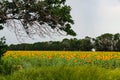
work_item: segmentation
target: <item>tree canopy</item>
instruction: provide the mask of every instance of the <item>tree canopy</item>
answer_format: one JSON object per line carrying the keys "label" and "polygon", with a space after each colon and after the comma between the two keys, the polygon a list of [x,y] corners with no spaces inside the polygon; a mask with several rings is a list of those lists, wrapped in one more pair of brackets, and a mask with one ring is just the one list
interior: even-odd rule
{"label": "tree canopy", "polygon": [[101,34],[103,35],[97,37],[95,40],[95,46],[98,51],[119,51],[120,49],[119,45],[120,47],[120,34],[118,33],[114,34],[106,33],[105,34]]}
{"label": "tree canopy", "polygon": [[51,36],[55,33],[56,34],[67,35],[71,35],[75,36],[77,34],[71,29],[71,25],[75,23],[74,22],[70,14],[71,8],[71,7],[65,4],[66,0],[4,0],[0,1],[0,29],[3,29],[3,25],[7,26],[8,27],[13,29],[16,35],[21,37],[23,34],[28,36],[31,37],[36,34],[40,36],[41,37]]}

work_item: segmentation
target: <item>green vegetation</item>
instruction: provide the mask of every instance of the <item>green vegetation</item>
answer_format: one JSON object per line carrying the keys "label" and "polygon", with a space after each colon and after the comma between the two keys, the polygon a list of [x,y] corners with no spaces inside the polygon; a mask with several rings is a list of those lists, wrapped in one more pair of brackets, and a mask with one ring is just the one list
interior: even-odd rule
{"label": "green vegetation", "polygon": [[79,39],[79,40],[75,38],[73,39],[63,39],[63,41],[56,41],[44,42],[40,42],[32,44],[23,44],[11,45],[9,46],[9,50],[39,50],[44,51],[42,50],[47,51],[54,51],[52,50],[59,51],[90,51],[93,47],[93,46],[90,40],[92,39],[88,37],[87,37],[83,39]]}
{"label": "green vegetation", "polygon": [[11,45],[9,46],[9,50],[43,50],[41,51],[45,50],[46,52],[46,50],[53,51],[53,50],[60,51],[92,51],[90,50],[94,48],[97,51],[120,51],[120,34],[118,33],[114,34],[106,33],[107,34],[103,34],[95,38],[87,37],[86,37],[82,39],[75,39],[77,38],[69,39],[64,39],[61,41],[54,41],[44,42],[40,42],[32,44],[23,44]]}
{"label": "green vegetation", "polygon": [[[3,56],[7,49],[7,45],[5,43],[5,39],[4,37],[0,39],[0,80],[120,80],[120,59],[118,55],[114,57],[114,55],[109,55],[109,57],[106,57],[106,55],[102,56],[98,56],[95,59],[95,55],[91,58],[87,58],[89,57],[83,55],[83,56],[79,58],[73,55],[67,56],[62,55],[61,58],[57,56],[54,57],[49,55],[42,58],[28,56],[24,56],[25,54],[22,55],[25,57],[10,55],[9,57],[5,57]],[[19,41],[23,37],[30,37],[30,38],[34,37],[34,33],[36,36],[36,34],[41,37],[45,37],[47,36],[52,37],[55,32],[58,35],[69,35],[76,36],[76,33],[72,30],[71,25],[75,24],[74,23],[74,22],[71,15],[70,16],[71,7],[65,4],[66,0],[10,0],[4,0],[0,1],[0,30],[2,30],[5,26],[6,25],[8,27],[12,27]],[[76,38],[72,39],[64,39],[64,40],[60,42],[58,41],[42,42],[31,44],[24,44],[10,45],[8,50],[46,50],[50,50],[50,51],[54,50],[61,51],[61,50],[68,51],[66,50],[73,51],[89,51],[93,48],[94,48],[98,51],[120,51],[120,35],[119,33],[112,35],[114,34],[112,34],[107,33],[102,35],[95,38],[86,37],[82,39],[77,40]]]}
{"label": "green vegetation", "polygon": [[[26,51],[29,53],[25,53],[25,51],[18,51],[20,52],[19,54],[18,55],[17,50],[15,54],[13,50],[13,54],[8,53],[3,56],[1,61],[0,62],[0,80],[39,80],[119,80],[120,78],[120,61],[119,56],[120,54],[116,52],[107,52],[109,53],[103,52],[101,54],[97,52],[81,52],[81,58],[80,56],[80,52],[74,53],[76,52],[70,52],[72,53],[71,55],[68,51],[65,55],[66,50],[60,53],[60,50],[58,53],[54,51],[54,52],[47,51],[46,54],[43,50],[43,55],[36,51],[38,53],[36,54],[34,53],[35,51],[31,52],[32,51]],[[89,56],[84,56],[87,54]],[[22,56],[20,56],[20,54],[21,53]],[[42,51],[41,52],[42,54]],[[35,56],[36,55],[38,56]]]}
{"label": "green vegetation", "polygon": [[120,70],[119,68],[115,69],[106,69],[94,66],[77,66],[73,67],[67,66],[59,66],[57,67],[39,67],[26,69],[19,71],[12,73],[14,74],[6,75],[2,75],[0,76],[0,80],[120,80]]}
{"label": "green vegetation", "polygon": [[7,51],[7,47],[8,47],[5,42],[6,41],[5,37],[1,37],[3,38],[0,38],[0,60],[1,58],[6,51]]}
{"label": "green vegetation", "polygon": [[[53,36],[53,33],[60,34],[58,35],[63,34],[75,36],[76,34],[71,28],[72,26],[70,25],[74,24],[74,21],[72,20],[72,16],[70,15],[71,7],[66,4],[65,5],[66,0],[10,0],[4,0],[0,1],[0,28],[1,30],[4,26],[5,28],[4,24],[8,23],[7,27],[12,27],[12,29],[14,29],[18,39],[20,40],[22,36],[23,38],[24,36],[24,35],[31,38],[34,34],[38,34],[40,37]],[[11,25],[14,23],[16,25]],[[18,26],[19,24],[19,28]],[[10,15],[12,16],[9,16]]]}
{"label": "green vegetation", "polygon": [[[101,54],[97,52],[88,52],[90,53],[84,52],[70,52],[72,53],[68,52],[59,52],[61,51],[57,52],[58,51],[50,52],[51,51],[45,52],[37,52],[37,54],[33,53],[36,51],[30,52],[31,51],[26,51],[29,53],[24,53],[26,52],[22,51],[19,53],[13,51],[13,54],[9,54],[9,51],[7,55],[6,53],[5,55],[2,59],[0,63],[0,73],[5,75],[12,74],[17,71],[31,68],[38,67],[52,67],[67,66],[72,67],[85,65],[92,66],[96,66],[101,67],[107,69],[113,69],[120,68],[120,60],[119,58],[120,54],[116,52],[117,53],[111,53],[109,52],[105,54],[106,53],[101,53]],[[44,53],[42,54],[39,53]],[[21,53],[23,54],[20,54]],[[62,54],[59,54],[60,53]]]}

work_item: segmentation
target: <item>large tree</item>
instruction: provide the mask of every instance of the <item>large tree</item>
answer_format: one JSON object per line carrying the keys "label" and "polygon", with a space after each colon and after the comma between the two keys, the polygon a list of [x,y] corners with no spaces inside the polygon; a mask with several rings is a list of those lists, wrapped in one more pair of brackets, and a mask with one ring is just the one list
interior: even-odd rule
{"label": "large tree", "polygon": [[51,36],[55,33],[56,34],[68,35],[72,35],[74,36],[77,34],[71,29],[71,25],[75,23],[74,22],[72,19],[71,14],[70,16],[71,7],[65,4],[66,0],[1,0],[0,3],[0,28],[2,29],[4,25],[8,27],[13,29],[18,38],[25,36],[34,37],[32,36],[36,34],[39,35],[41,37]]}
{"label": "large tree", "polygon": [[113,50],[113,44],[112,46],[114,39],[113,38],[113,34],[107,33],[103,34],[102,35],[97,37],[95,40],[95,42],[96,50],[103,51],[109,51]]}

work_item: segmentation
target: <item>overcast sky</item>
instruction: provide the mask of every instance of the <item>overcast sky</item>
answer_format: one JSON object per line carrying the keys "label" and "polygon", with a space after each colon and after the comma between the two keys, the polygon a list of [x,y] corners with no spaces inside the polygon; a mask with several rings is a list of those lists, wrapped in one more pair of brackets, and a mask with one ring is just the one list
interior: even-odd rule
{"label": "overcast sky", "polygon": [[[73,27],[74,30],[77,34],[76,38],[81,39],[79,38],[84,38],[86,36],[95,37],[105,33],[120,33],[120,0],[67,0],[67,4],[69,4],[70,5],[72,9],[71,14],[75,22],[75,25],[74,23]],[[15,34],[11,32],[6,28],[2,31],[0,31],[0,37],[2,36],[6,36],[7,40],[7,44],[14,44],[19,42],[16,39]],[[53,40],[60,40],[58,39],[62,40],[64,38],[62,37],[55,37],[51,38],[37,38],[34,40],[29,39],[25,39],[24,43],[25,42],[31,42]]]}

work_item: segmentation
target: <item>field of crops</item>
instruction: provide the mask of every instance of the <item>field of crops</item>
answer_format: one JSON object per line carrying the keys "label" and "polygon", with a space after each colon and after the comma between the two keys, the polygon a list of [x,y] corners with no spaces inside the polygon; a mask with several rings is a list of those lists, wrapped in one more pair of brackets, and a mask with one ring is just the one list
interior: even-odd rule
{"label": "field of crops", "polygon": [[120,76],[119,78],[120,72],[120,52],[88,52],[70,51],[9,51],[5,53],[0,62],[0,80],[9,80],[7,79],[14,80],[120,80]]}
{"label": "field of crops", "polygon": [[70,51],[9,51],[4,54],[4,58],[8,57],[7,58],[11,57],[15,59],[17,59],[21,57],[32,58],[39,58],[37,59],[45,58],[45,57],[49,59],[57,58],[69,60],[74,59],[74,60],[77,59],[86,60],[88,62],[92,62],[98,60],[96,61],[101,60],[106,61],[111,60],[113,59],[117,61],[118,60],[120,59],[120,52],[84,52]]}
{"label": "field of crops", "polygon": [[86,64],[99,66],[107,68],[113,68],[120,67],[120,52],[85,52],[69,51],[9,51],[5,53],[3,58],[4,60],[8,60],[12,62],[10,63],[15,63],[12,65],[18,66],[16,65],[21,65],[21,67],[25,67],[25,65],[36,66],[49,66],[66,65],[72,66],[77,65],[86,65]]}

